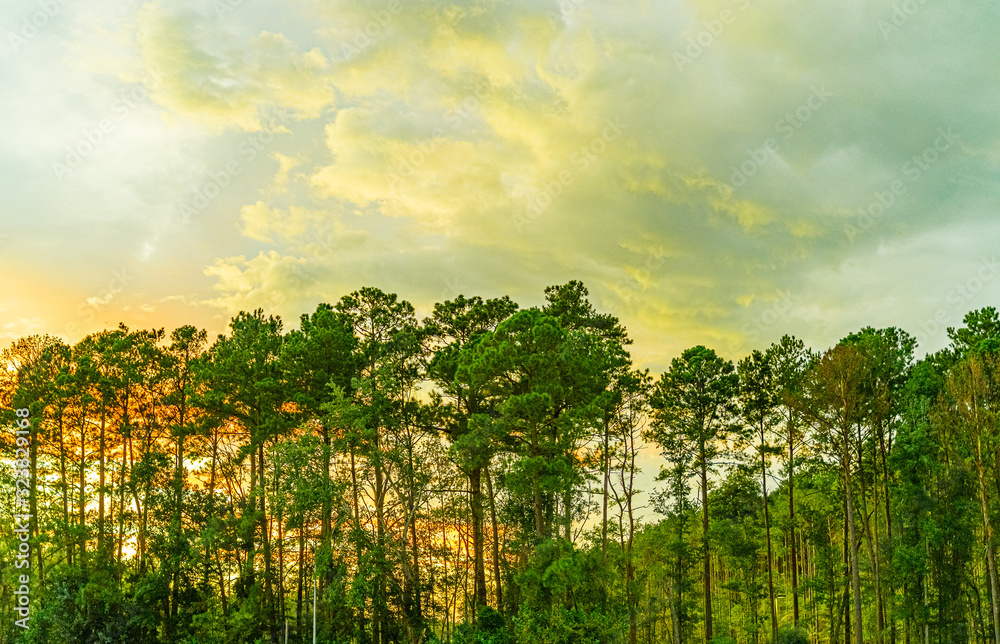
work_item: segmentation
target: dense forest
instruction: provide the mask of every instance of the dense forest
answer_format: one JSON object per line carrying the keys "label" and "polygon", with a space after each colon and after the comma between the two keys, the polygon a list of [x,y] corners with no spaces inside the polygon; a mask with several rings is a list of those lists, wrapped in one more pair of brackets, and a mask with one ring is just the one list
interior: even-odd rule
{"label": "dense forest", "polygon": [[[3,466],[0,470],[0,641],[48,644],[105,642],[415,644],[596,644],[629,643],[1000,644],[1000,611],[995,534],[1000,494],[1000,317],[993,307],[968,313],[961,327],[948,329],[949,348],[916,360],[916,340],[900,328],[864,328],[821,350],[788,336],[733,363],[703,345],[687,349],[660,375],[634,366],[627,331],[614,316],[594,309],[581,282],[547,287],[543,307],[522,308],[507,298],[460,297],[437,304],[422,322],[410,303],[375,288],[364,288],[302,316],[294,331],[263,310],[239,313],[213,342],[198,328],[100,331],[70,345],[50,336],[24,337],[3,351],[0,379]],[[638,462],[656,455],[657,485],[639,491]]]}

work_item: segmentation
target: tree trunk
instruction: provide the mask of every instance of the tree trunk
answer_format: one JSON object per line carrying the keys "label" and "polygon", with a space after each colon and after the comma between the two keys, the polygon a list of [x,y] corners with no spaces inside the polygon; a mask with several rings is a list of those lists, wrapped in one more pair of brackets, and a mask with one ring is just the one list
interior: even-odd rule
{"label": "tree trunk", "polygon": [[85,494],[86,447],[86,438],[85,431],[87,418],[86,409],[84,409],[80,427],[80,455],[79,474],[78,521],[80,529],[80,561],[81,565],[86,565],[86,533],[85,510],[86,503]]}
{"label": "tree trunk", "polygon": [[[355,453],[355,449],[353,444],[350,449],[350,457],[352,488],[352,496],[354,517],[354,527],[356,532],[355,545],[355,554],[359,570],[363,556],[361,533],[362,529],[360,519],[359,495]],[[358,630],[362,638],[365,636],[366,620],[364,601],[363,599],[359,607],[357,619],[358,625]]]}
{"label": "tree trunk", "polygon": [[302,632],[303,603],[304,587],[304,519],[303,524],[299,526],[298,553],[298,566],[297,583],[296,606],[296,633],[302,638]]}
{"label": "tree trunk", "polygon": [[788,426],[789,472],[788,485],[790,552],[790,561],[793,607],[793,626],[797,628],[799,623],[798,566],[797,545],[795,527],[794,486],[794,430],[791,415],[789,411]]}
{"label": "tree trunk", "polygon": [[608,511],[609,489],[610,482],[609,469],[610,462],[609,451],[609,429],[610,421],[605,417],[603,431],[603,467],[602,530],[602,560],[606,561],[607,553]]}
{"label": "tree trunk", "polygon": [[262,536],[264,563],[265,626],[268,631],[273,644],[277,644],[278,640],[275,617],[276,606],[273,585],[273,574],[271,546],[267,513],[265,472],[264,447],[263,440],[258,447],[258,484],[260,492],[260,521],[259,525]]}
{"label": "tree trunk", "polygon": [[[539,475],[535,473],[532,478],[533,505],[534,513],[536,542],[540,542],[546,538],[543,497],[539,479]],[[537,427],[532,427],[532,434],[530,455],[533,457],[539,456],[538,441],[538,431]]]}
{"label": "tree trunk", "polygon": [[[855,641],[859,644],[863,644],[862,612],[861,599],[858,541],[856,537],[855,510],[853,494],[853,488],[850,470],[850,457],[845,447],[843,456],[843,469],[845,480],[849,545],[851,575],[852,579],[852,601],[853,599]],[[844,436],[845,444],[848,437]]]}
{"label": "tree trunk", "polygon": [[377,552],[379,553],[377,563],[378,570],[375,585],[376,601],[375,608],[377,635],[375,639],[375,644],[389,644],[387,604],[387,587],[384,568],[386,563],[384,555],[386,546],[386,527],[384,511],[385,484],[381,456],[378,452],[379,448],[377,443],[378,439],[376,434],[375,456],[374,463],[375,485],[375,497]]}
{"label": "tree trunk", "polygon": [[1000,644],[1000,587],[998,583],[994,534],[989,507],[990,503],[985,476],[985,469],[982,457],[981,439],[977,433],[976,440],[976,461],[980,502],[983,517],[984,533],[987,557],[987,562],[990,584],[990,600],[994,631],[994,644]]}
{"label": "tree trunk", "polygon": [[498,525],[495,506],[495,498],[488,463],[484,469],[486,477],[487,489],[490,502],[490,510],[492,534],[492,548],[494,572],[496,589],[496,596],[497,610],[503,612],[503,597],[500,561],[499,542]]}
{"label": "tree trunk", "polygon": [[629,448],[631,452],[631,462],[629,468],[629,480],[626,500],[629,525],[628,539],[625,551],[626,557],[626,597],[629,610],[629,644],[636,644],[637,634],[638,600],[635,596],[635,572],[633,554],[633,549],[635,530],[635,521],[633,509],[633,503],[636,453],[634,449],[635,445],[634,438]]}
{"label": "tree trunk", "polygon": [[482,473],[483,467],[479,466],[469,470],[468,475],[470,486],[470,506],[472,522],[472,534],[474,561],[474,599],[473,603],[476,608],[487,605],[487,596],[484,557],[484,536],[483,532],[484,516],[482,493]]}
{"label": "tree trunk", "polygon": [[322,503],[322,513],[321,540],[325,551],[329,552],[331,548],[332,532],[332,509],[330,501],[330,482],[331,478],[330,474],[331,464],[331,439],[329,429],[324,425],[322,426],[323,451],[322,458],[322,462],[324,477],[323,481],[324,491]]}
{"label": "tree trunk", "polygon": [[709,515],[707,485],[707,462],[704,444],[701,444],[699,456],[701,473],[702,521],[703,534],[702,539],[703,572],[705,611],[705,643],[712,641],[713,636],[712,600],[711,579],[711,564],[709,546]]}
{"label": "tree trunk", "polygon": [[104,553],[105,529],[105,497],[106,475],[106,405],[102,398],[99,444],[100,455],[99,456],[99,496],[98,519],[98,539],[97,548],[99,552]]}
{"label": "tree trunk", "polygon": [[[773,569],[773,556],[770,525],[770,521],[767,486],[767,464],[763,448],[761,454],[761,466],[763,501],[767,554],[768,593],[770,618],[771,623],[772,643],[777,641],[777,619],[774,590]],[[760,433],[762,448],[764,443],[764,434],[763,429]]]}
{"label": "tree trunk", "polygon": [[[64,539],[68,533],[70,522],[69,504],[67,455],[64,432],[65,426],[63,413],[60,409],[58,420],[59,457],[60,467],[60,476],[63,517],[63,531]],[[67,545],[68,553],[68,564],[73,565],[75,550],[75,545],[73,541],[69,540]]]}
{"label": "tree trunk", "polygon": [[[871,562],[873,584],[875,589],[876,609],[876,643],[881,644],[884,627],[884,614],[879,561],[877,556],[879,552],[878,535],[872,528],[869,516],[867,502],[868,493],[866,480],[863,467],[859,466],[858,477],[861,493],[861,517],[864,530],[865,540]],[[860,423],[857,427],[857,443],[859,450],[859,463],[861,463],[861,453],[862,439]],[[873,485],[875,497],[874,502],[877,513],[878,503],[877,494],[878,486],[876,480]],[[878,523],[876,515],[876,527]]]}

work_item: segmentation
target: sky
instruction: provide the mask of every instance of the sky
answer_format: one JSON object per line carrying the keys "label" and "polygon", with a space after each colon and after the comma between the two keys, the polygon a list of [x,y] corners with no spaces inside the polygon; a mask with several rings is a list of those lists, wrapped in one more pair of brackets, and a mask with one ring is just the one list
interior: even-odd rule
{"label": "sky", "polygon": [[219,334],[235,312],[262,307],[295,329],[299,316],[365,285],[400,294],[426,316],[434,303],[460,295],[510,296],[523,306],[540,305],[546,286],[581,279],[597,309],[617,315],[633,335],[636,363],[660,372],[685,348],[701,343],[735,359],[790,332],[819,350],[866,326],[903,328],[918,338],[921,353],[947,345],[945,327],[960,325],[965,312],[1000,302],[1000,5],[982,0],[844,0],[828,3],[787,0],[217,0],[4,0],[0,16],[0,345],[39,332],[75,342],[88,333],[125,323],[135,329],[197,325]]}

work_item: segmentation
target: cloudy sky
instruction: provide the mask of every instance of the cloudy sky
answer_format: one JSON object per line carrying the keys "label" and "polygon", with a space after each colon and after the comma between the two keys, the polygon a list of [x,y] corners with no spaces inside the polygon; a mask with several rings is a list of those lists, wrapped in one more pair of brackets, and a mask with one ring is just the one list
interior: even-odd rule
{"label": "cloudy sky", "polygon": [[525,306],[541,303],[544,286],[581,279],[597,307],[620,316],[635,337],[638,362],[658,370],[688,345],[706,344],[733,358],[791,332],[819,349],[864,326],[901,326],[917,336],[924,351],[945,345],[944,329],[972,309],[1000,303],[1000,7],[984,0],[845,0],[829,3],[786,0],[168,0],[6,0],[0,9],[0,284],[0,344],[29,333],[47,332],[70,341],[122,321],[135,328],[196,324],[221,333],[232,313],[261,306],[295,326],[298,315],[367,284],[397,293],[426,314],[434,302],[462,295],[510,296]]}

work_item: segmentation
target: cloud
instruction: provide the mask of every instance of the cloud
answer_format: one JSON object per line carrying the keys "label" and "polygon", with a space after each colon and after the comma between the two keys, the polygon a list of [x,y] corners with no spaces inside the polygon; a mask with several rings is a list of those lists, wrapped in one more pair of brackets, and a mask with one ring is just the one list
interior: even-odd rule
{"label": "cloud", "polygon": [[[10,134],[0,146],[0,167],[11,180],[10,212],[28,213],[5,229],[4,254],[46,276],[61,276],[82,303],[107,271],[143,258],[143,292],[195,317],[271,304],[292,316],[367,282],[424,305],[459,294],[509,295],[526,304],[539,303],[545,285],[582,278],[600,306],[619,315],[636,337],[648,364],[664,364],[687,344],[705,341],[735,354],[791,331],[823,345],[860,326],[930,320],[975,268],[960,260],[963,247],[985,255],[1000,197],[1000,80],[989,56],[997,10],[940,0],[900,17],[891,4],[856,1],[813,7],[786,0],[677,0],[633,3],[514,0],[351,0],[243,3],[220,15],[210,4],[179,0],[116,8],[106,26],[98,24],[99,10],[67,10],[51,31],[30,42],[35,69],[0,61],[10,84],[0,95]],[[84,164],[59,182],[50,170],[136,87],[145,93]],[[176,212],[234,161],[238,167],[209,205],[184,219]],[[275,135],[250,158],[240,151],[250,135]],[[970,308],[996,294],[993,281],[962,303]],[[20,308],[9,315],[32,319]]]}
{"label": "cloud", "polygon": [[192,10],[175,10],[165,2],[145,3],[136,20],[137,39],[143,67],[158,82],[152,98],[171,114],[192,120],[213,131],[220,131],[231,127],[251,132],[263,129],[262,116],[279,109],[289,112],[299,119],[315,118],[335,103],[329,62],[317,47],[302,53],[282,34],[262,31],[245,42],[238,42],[236,35],[225,30],[220,17],[200,14]]}
{"label": "cloud", "polygon": [[22,318],[5,323],[0,326],[0,338],[12,341],[22,337],[34,334],[47,329],[48,325],[47,319],[36,317],[34,318]]}

